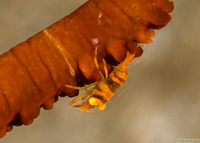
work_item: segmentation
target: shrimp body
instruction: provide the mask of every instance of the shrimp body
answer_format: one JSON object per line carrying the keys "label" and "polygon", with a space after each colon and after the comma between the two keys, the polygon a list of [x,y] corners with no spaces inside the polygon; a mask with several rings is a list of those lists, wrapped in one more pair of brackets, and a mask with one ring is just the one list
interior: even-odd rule
{"label": "shrimp body", "polygon": [[[85,93],[71,101],[69,104],[73,104],[82,99],[83,101],[81,104],[73,106],[76,107],[83,107],[79,110],[82,112],[84,112],[89,109],[93,109],[96,105],[97,106],[99,110],[104,110],[106,106],[105,104],[110,100],[118,89],[123,85],[126,80],[128,76],[128,71],[127,71],[129,63],[134,59],[135,55],[135,53],[133,53],[133,54],[127,51],[127,55],[124,61],[123,61],[116,67],[114,67],[113,71],[108,75],[107,69],[106,68],[106,64],[104,64],[105,76],[104,78],[103,74],[100,71],[98,72],[102,75],[102,79],[98,82],[93,83],[90,85],[89,85],[82,87],[78,87],[74,86],[66,85],[66,87],[76,89],[88,89],[86,88],[93,86],[91,85],[96,85],[85,92]],[[97,51],[95,51],[95,56],[94,60],[97,68],[99,71],[99,68],[98,64],[96,60]]]}

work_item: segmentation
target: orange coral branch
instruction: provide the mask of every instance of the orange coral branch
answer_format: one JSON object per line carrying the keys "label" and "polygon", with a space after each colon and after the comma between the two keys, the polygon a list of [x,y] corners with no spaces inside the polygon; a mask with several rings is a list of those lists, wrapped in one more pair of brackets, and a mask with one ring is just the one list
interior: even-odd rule
{"label": "orange coral branch", "polygon": [[[137,43],[144,43],[148,44],[152,42],[151,38],[155,35],[153,28],[157,29],[166,25],[171,19],[170,13],[173,9],[173,2],[169,0],[90,0],[71,14],[30,38],[26,41],[16,46],[9,51],[0,56],[0,137],[4,136],[6,132],[11,130],[13,125],[30,125],[39,114],[41,106],[47,109],[51,109],[57,96],[63,92],[69,96],[77,95],[77,92],[73,89],[66,88],[64,85],[75,85],[79,83],[85,84],[88,81],[98,81],[101,77],[96,68],[93,60],[95,47],[98,47],[98,60],[106,59],[108,72],[112,70],[112,64],[124,60],[127,50],[133,53]],[[103,73],[103,63],[99,62],[100,69]],[[143,50],[140,49],[135,56],[140,56]]]}

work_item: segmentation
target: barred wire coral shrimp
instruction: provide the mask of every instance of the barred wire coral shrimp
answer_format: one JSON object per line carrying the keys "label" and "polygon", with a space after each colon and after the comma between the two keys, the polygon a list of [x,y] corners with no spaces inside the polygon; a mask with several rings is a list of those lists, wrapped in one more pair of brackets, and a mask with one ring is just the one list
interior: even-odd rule
{"label": "barred wire coral shrimp", "polygon": [[[0,56],[0,138],[4,137],[6,133],[12,130],[13,126],[28,125],[32,124],[35,118],[39,116],[41,107],[47,110],[51,109],[58,98],[64,96],[73,97],[78,95],[78,90],[64,86],[66,85],[77,86],[82,86],[92,82],[96,82],[96,88],[87,91],[85,96],[92,100],[87,100],[87,106],[80,105],[84,111],[97,105],[101,109],[105,108],[104,102],[109,101],[114,92],[122,85],[114,85],[115,89],[106,96],[102,95],[107,99],[96,98],[92,92],[98,93],[97,88],[103,86],[104,91],[111,86],[107,83],[109,79],[114,80],[115,77],[114,72],[120,74],[115,67],[112,73],[112,68],[118,63],[123,62],[127,55],[127,50],[131,53],[136,53],[135,57],[141,56],[135,52],[138,43],[150,44],[155,34],[154,29],[159,29],[165,26],[170,21],[172,17],[169,13],[173,11],[174,6],[172,0],[89,0],[69,15],[31,37],[25,41],[15,46]],[[94,63],[94,47],[98,47],[98,56]],[[99,71],[105,72],[105,79],[100,73]],[[124,75],[122,79],[127,78]],[[92,93],[91,98],[89,93]],[[124,68],[118,67],[120,69]],[[116,83],[112,81],[111,83]]]}
{"label": "barred wire coral shrimp", "polygon": [[[69,104],[73,104],[79,101],[80,100],[86,100],[81,103],[83,104],[76,105],[73,107],[83,107],[79,110],[82,112],[84,112],[89,109],[93,109],[96,105],[97,106],[99,110],[104,110],[106,106],[105,103],[107,103],[113,96],[118,89],[120,87],[121,87],[126,80],[128,75],[128,73],[127,69],[129,64],[134,58],[137,51],[137,50],[136,48],[135,53],[131,54],[128,50],[127,53],[126,57],[116,68],[115,66],[113,70],[108,76],[108,71],[106,67],[106,63],[104,59],[103,60],[104,65],[105,77],[99,69],[99,66],[97,60],[97,48],[96,46],[95,51],[94,62],[98,71],[102,78],[100,81],[92,83],[92,84],[81,87],[66,85],[65,86],[69,88],[78,89],[78,90],[85,89],[86,91],[85,93],[71,101]],[[137,45],[137,47],[138,49],[139,45]],[[94,85],[96,86],[92,87],[90,87]],[[90,88],[89,90],[86,88]]]}

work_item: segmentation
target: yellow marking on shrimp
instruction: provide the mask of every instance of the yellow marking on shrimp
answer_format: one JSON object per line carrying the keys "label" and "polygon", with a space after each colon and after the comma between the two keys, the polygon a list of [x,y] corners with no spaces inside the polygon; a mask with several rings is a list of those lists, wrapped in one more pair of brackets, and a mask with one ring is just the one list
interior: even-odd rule
{"label": "yellow marking on shrimp", "polygon": [[106,102],[110,100],[114,94],[114,92],[112,92],[108,85],[109,84],[107,84],[104,82],[99,82],[98,84],[98,88],[93,89],[95,90],[95,94],[100,95],[102,95],[103,99],[107,101]]}
{"label": "yellow marking on shrimp", "polygon": [[46,28],[44,31],[43,29],[44,34],[46,34],[49,39],[53,42],[56,48],[57,48],[64,58],[70,70],[70,73],[74,78],[75,74],[74,69],[70,63],[67,57],[70,57],[72,59],[71,55],[66,51],[68,50],[65,50],[64,46],[51,35],[47,30]]}
{"label": "yellow marking on shrimp", "polygon": [[[131,54],[130,52],[127,52],[127,55],[124,61],[123,61],[115,68],[114,68],[112,72],[108,75],[108,71],[106,67],[106,63],[104,59],[103,60],[105,74],[105,78],[104,76],[99,69],[99,65],[97,61],[97,48],[95,48],[95,51],[94,62],[99,73],[102,77],[102,78],[99,82],[95,82],[89,85],[88,85],[81,87],[73,86],[69,85],[65,85],[66,87],[75,89],[79,90],[84,89],[87,91],[84,94],[79,97],[76,98],[69,103],[69,104],[73,104],[79,101],[79,100],[83,100],[84,101],[80,104],[73,106],[76,107],[83,107],[79,110],[82,112],[84,112],[88,110],[88,109],[92,109],[97,106],[98,109],[100,110],[104,110],[106,107],[105,103],[106,103],[111,99],[118,88],[123,85],[127,78],[127,72],[128,64],[134,59],[135,55],[135,53]],[[86,89],[89,88],[91,89]]]}
{"label": "yellow marking on shrimp", "polygon": [[115,82],[121,86],[122,86],[124,82],[119,80],[119,78],[117,78],[114,74],[109,76],[114,82]]}
{"label": "yellow marking on shrimp", "polygon": [[97,98],[93,97],[92,96],[89,100],[90,105],[94,105],[94,106],[99,104],[100,102],[101,101]]}
{"label": "yellow marking on shrimp", "polygon": [[100,102],[97,106],[99,110],[103,111],[106,107],[106,105],[102,102]]}
{"label": "yellow marking on shrimp", "polygon": [[105,73],[105,78],[108,78],[108,71],[106,67],[106,62],[103,58],[104,69]]}

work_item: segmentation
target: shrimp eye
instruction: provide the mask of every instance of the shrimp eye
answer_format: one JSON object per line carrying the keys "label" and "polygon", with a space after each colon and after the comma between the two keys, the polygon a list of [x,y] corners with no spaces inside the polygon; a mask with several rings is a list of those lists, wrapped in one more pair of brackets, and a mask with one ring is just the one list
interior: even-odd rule
{"label": "shrimp eye", "polygon": [[100,102],[100,100],[98,98],[92,97],[89,99],[89,103],[90,105],[94,105],[94,106],[99,104]]}
{"label": "shrimp eye", "polygon": [[97,106],[100,111],[101,109],[101,111],[105,109],[106,108],[106,104],[102,102],[100,102]]}

